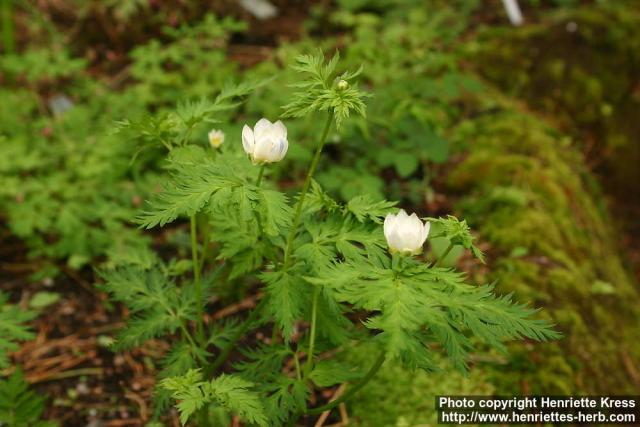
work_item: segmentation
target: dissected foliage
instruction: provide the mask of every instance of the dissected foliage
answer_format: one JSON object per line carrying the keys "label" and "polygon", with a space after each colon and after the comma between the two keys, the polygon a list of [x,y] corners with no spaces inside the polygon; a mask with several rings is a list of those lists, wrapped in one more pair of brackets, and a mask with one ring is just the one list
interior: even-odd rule
{"label": "dissected foliage", "polygon": [[6,353],[19,349],[17,342],[32,339],[34,336],[26,322],[34,318],[37,313],[30,311],[23,310],[19,307],[15,305],[7,303],[9,297],[5,294],[0,292],[0,369],[6,369],[9,365],[9,361]]}
{"label": "dissected foliage", "polygon": [[257,394],[249,390],[254,384],[236,376],[223,374],[211,381],[203,381],[202,374],[196,370],[189,370],[185,375],[168,378],[161,381],[161,386],[170,391],[179,402],[177,406],[181,414],[181,420],[184,425],[191,415],[206,404],[215,402],[231,412],[240,415],[244,420],[259,426],[266,426],[267,422],[262,404]]}
{"label": "dissected foliage", "polygon": [[[463,274],[414,259],[387,253],[381,220],[394,209],[395,204],[364,193],[340,204],[314,182],[293,199],[260,181],[265,169],[253,165],[236,146],[208,151],[188,144],[189,129],[213,119],[218,110],[203,101],[178,108],[176,115],[168,113],[159,133],[145,133],[149,122],[156,129],[153,118],[144,119],[133,128],[152,144],[162,138],[169,151],[168,177],[161,191],[153,196],[136,221],[144,228],[162,227],[183,219],[191,219],[192,261],[173,259],[170,264],[190,263],[194,274],[176,273],[159,259],[147,265],[130,265],[103,272],[104,289],[131,309],[132,317],[118,339],[117,348],[128,348],[156,337],[179,337],[181,344],[175,345],[166,358],[156,406],[164,407],[168,393],[176,400],[183,424],[218,405],[257,425],[282,425],[308,411],[309,380],[321,388],[366,377],[366,367],[352,367],[331,359],[315,361],[316,352],[338,349],[351,342],[373,343],[390,363],[397,361],[409,369],[439,370],[432,343],[440,343],[454,366],[465,371],[469,354],[476,350],[475,337],[504,352],[506,340],[527,338],[542,341],[560,337],[546,321],[533,319],[534,310],[512,301],[512,296],[495,296],[492,285],[474,286],[466,283]],[[353,112],[364,116],[363,95],[350,80],[360,73],[345,73],[334,79],[338,58],[337,54],[327,63],[321,55],[300,57],[295,68],[306,80],[294,86],[302,89],[285,108],[285,115],[327,114],[338,125]],[[219,279],[247,287],[257,284],[265,293],[245,322],[201,327],[199,313],[203,313]],[[239,339],[254,327],[273,324],[272,343],[242,350],[243,359],[234,363],[237,373],[220,375],[218,371]],[[483,260],[466,223],[451,217],[430,219],[452,246],[461,246]],[[210,279],[200,277],[201,263],[215,261]],[[348,316],[355,311],[365,313],[364,330]],[[300,321],[310,322],[310,330],[298,337]],[[209,258],[199,257],[212,243],[216,246]],[[198,225],[208,232],[201,249]],[[299,349],[307,348],[303,359]]]}
{"label": "dissected foliage", "polygon": [[5,380],[0,380],[0,425],[11,427],[56,427],[58,423],[41,420],[45,406],[45,399],[29,389],[29,385],[25,380],[21,371],[18,368],[10,377]]}

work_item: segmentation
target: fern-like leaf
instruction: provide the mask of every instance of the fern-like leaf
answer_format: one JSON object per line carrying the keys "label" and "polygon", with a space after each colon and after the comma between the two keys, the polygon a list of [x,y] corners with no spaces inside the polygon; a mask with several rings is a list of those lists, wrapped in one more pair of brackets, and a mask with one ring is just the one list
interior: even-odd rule
{"label": "fern-like leaf", "polygon": [[7,353],[18,349],[17,341],[31,340],[35,335],[30,331],[30,327],[24,324],[36,316],[36,312],[20,309],[17,305],[7,304],[8,296],[0,292],[0,369],[6,369],[9,365]]}
{"label": "fern-like leaf", "polygon": [[192,414],[207,404],[215,403],[238,415],[248,422],[263,426],[267,426],[267,420],[264,408],[257,394],[252,391],[253,383],[235,375],[222,375],[210,381],[203,381],[202,374],[199,370],[189,370],[185,375],[167,378],[161,381],[161,386],[171,392],[173,397],[179,401],[177,406],[180,413],[180,418],[183,425],[187,422]]}

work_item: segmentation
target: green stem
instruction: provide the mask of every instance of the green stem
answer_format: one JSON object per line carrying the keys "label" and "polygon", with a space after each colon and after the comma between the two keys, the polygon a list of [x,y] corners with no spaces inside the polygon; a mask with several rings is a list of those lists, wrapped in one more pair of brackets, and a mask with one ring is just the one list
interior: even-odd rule
{"label": "green stem", "polygon": [[257,187],[261,187],[260,186],[263,176],[265,170],[266,164],[262,164],[260,168],[258,176],[255,184]]}
{"label": "green stem", "polygon": [[378,371],[386,359],[386,355],[384,349],[376,360],[374,364],[370,369],[367,374],[346,393],[337,399],[322,406],[315,408],[306,410],[305,413],[309,415],[315,415],[330,410],[349,399],[354,395],[371,380]]}
{"label": "green stem", "polygon": [[435,265],[435,267],[440,267],[442,263],[447,256],[453,248],[455,245],[452,243],[451,242],[444,252],[438,259]]}
{"label": "green stem", "polygon": [[191,238],[192,258],[195,290],[197,305],[197,318],[196,325],[197,335],[200,341],[203,341],[204,337],[203,328],[204,306],[200,276],[200,271],[198,259],[197,238],[197,231],[196,216],[195,214],[191,216]]}
{"label": "green stem", "polygon": [[312,310],[310,330],[310,336],[309,345],[306,364],[305,365],[304,374],[305,378],[309,376],[313,367],[314,355],[314,350],[316,334],[317,315],[317,311],[319,292],[319,286],[314,286],[312,301]]}
{"label": "green stem", "polygon": [[319,161],[322,151],[324,145],[334,118],[333,109],[329,114],[318,146],[306,177],[301,194],[297,203],[291,230],[288,236],[284,255],[283,270],[287,268],[289,264],[293,244],[301,218],[302,209],[306,195],[310,186],[312,177]]}
{"label": "green stem", "polygon": [[2,0],[2,38],[4,49],[5,54],[13,54],[15,51],[15,34],[13,16],[13,0]]}
{"label": "green stem", "polygon": [[294,361],[295,363],[296,373],[297,379],[300,381],[302,379],[302,375],[301,370],[299,359],[297,354],[298,353],[294,351],[293,354]]}
{"label": "green stem", "polygon": [[252,323],[256,320],[262,309],[266,304],[267,298],[263,298],[257,306],[252,311],[245,321],[232,337],[227,345],[211,364],[209,365],[205,371],[205,378],[210,377],[228,358],[231,352],[241,337],[245,334]]}
{"label": "green stem", "polygon": [[184,324],[180,323],[180,330],[182,331],[183,335],[187,340],[189,343],[193,348],[197,348],[195,341],[189,332],[186,328]]}
{"label": "green stem", "polygon": [[181,146],[185,146],[188,142],[191,136],[192,130],[193,132],[194,125],[190,125],[185,134],[182,141],[181,142]]}
{"label": "green stem", "polygon": [[209,246],[210,240],[210,226],[208,222],[205,222],[205,226],[203,229],[203,236],[202,249],[200,257],[199,266],[198,264],[199,270],[199,275],[201,278],[202,273],[205,263],[207,255],[207,251]]}

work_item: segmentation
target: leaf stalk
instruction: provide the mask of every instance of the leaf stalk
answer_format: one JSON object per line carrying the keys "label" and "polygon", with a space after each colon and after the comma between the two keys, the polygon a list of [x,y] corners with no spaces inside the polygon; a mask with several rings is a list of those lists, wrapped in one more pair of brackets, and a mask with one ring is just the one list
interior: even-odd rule
{"label": "leaf stalk", "polygon": [[319,293],[319,286],[314,286],[312,301],[312,310],[310,330],[310,335],[307,359],[304,370],[304,377],[307,378],[311,372],[313,368],[314,360],[314,351],[316,335],[317,317],[317,312]]}
{"label": "leaf stalk", "polygon": [[378,357],[370,369],[364,377],[343,395],[337,399],[322,406],[315,408],[305,410],[306,415],[316,415],[332,409],[351,398],[354,395],[372,379],[386,360],[386,352],[383,350]]}
{"label": "leaf stalk", "polygon": [[452,243],[449,244],[449,245],[441,256],[440,256],[435,264],[435,267],[440,267],[455,245]]}
{"label": "leaf stalk", "polygon": [[322,152],[323,147],[325,143],[335,115],[332,109],[329,113],[321,138],[303,185],[303,188],[299,199],[297,203],[291,230],[288,236],[284,256],[283,269],[286,269],[289,265],[293,242],[296,236],[298,227],[300,223],[303,204],[311,183],[311,180],[314,174]]}
{"label": "leaf stalk", "polygon": [[202,291],[202,287],[200,277],[200,270],[198,258],[197,237],[197,225],[196,216],[195,214],[191,216],[190,222],[191,238],[192,260],[193,264],[194,284],[197,303],[197,312],[196,329],[198,338],[201,342],[204,341],[203,323],[204,311],[204,303]]}

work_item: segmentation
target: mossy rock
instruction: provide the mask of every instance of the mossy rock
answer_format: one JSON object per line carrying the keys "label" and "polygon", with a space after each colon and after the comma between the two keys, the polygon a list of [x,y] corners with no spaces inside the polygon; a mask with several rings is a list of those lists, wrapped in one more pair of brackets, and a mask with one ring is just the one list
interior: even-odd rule
{"label": "mossy rock", "polygon": [[578,147],[596,167],[609,193],[625,200],[633,199],[640,206],[640,196],[635,187],[640,180],[640,143],[640,123],[637,119],[640,103],[640,12],[637,2],[601,2],[588,7],[564,8],[542,16],[538,22],[521,28],[487,27],[480,30],[470,52],[480,74],[497,85],[507,94],[525,101],[527,105],[574,138]]}
{"label": "mossy rock", "polygon": [[468,155],[447,177],[449,190],[463,195],[458,205],[461,213],[491,246],[492,279],[496,279],[502,292],[515,291],[518,299],[529,299],[536,306],[544,308],[541,315],[549,316],[566,336],[558,342],[540,345],[525,343],[512,346],[509,365],[496,370],[492,378],[498,391],[505,393],[537,393],[558,394],[581,393],[630,393],[638,388],[635,368],[629,361],[640,359],[640,329],[636,321],[640,313],[637,307],[638,293],[630,276],[623,267],[607,211],[598,200],[602,197],[576,148],[564,143],[561,135],[532,115],[519,112],[516,106],[505,101],[459,126],[457,133],[459,140],[471,145]]}
{"label": "mossy rock", "polygon": [[[354,425],[365,427],[399,427],[437,425],[436,397],[440,395],[492,395],[495,390],[487,375],[480,370],[476,370],[467,375],[458,372],[444,371],[430,374],[420,370],[409,372],[397,364],[385,363],[371,383],[360,391],[348,405],[348,414]],[[350,363],[368,366],[372,364],[378,351],[365,345],[349,350],[345,356]],[[435,355],[436,359],[441,359],[444,364],[444,356]]]}

